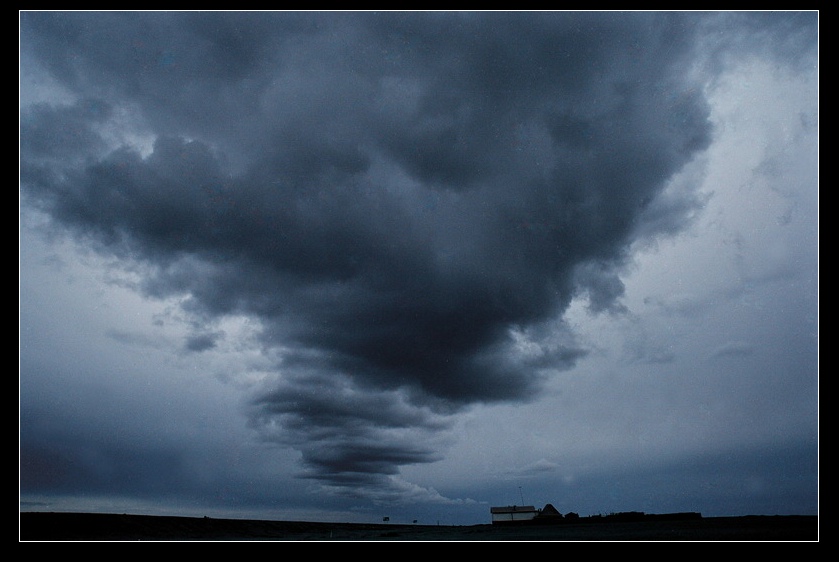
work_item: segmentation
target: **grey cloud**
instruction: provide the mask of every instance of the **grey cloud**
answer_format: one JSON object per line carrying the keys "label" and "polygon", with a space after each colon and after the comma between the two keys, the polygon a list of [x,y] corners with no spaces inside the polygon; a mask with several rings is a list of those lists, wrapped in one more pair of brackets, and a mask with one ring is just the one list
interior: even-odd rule
{"label": "grey cloud", "polygon": [[733,357],[750,355],[754,353],[754,346],[746,342],[741,342],[730,342],[714,350],[712,354],[713,358],[728,357]]}
{"label": "grey cloud", "polygon": [[[587,294],[593,311],[620,311],[628,248],[639,237],[677,232],[702,202],[687,190],[666,201],[660,199],[669,179],[711,142],[708,104],[683,71],[695,26],[678,14],[239,14],[223,21],[209,14],[155,13],[31,13],[22,15],[21,43],[81,99],[100,99],[103,107],[136,106],[146,130],[156,137],[151,154],[123,145],[102,156],[93,129],[78,128],[83,140],[71,150],[60,135],[67,123],[99,122],[108,115],[85,115],[80,104],[32,109],[22,123],[21,186],[28,198],[58,223],[98,244],[100,250],[146,266],[143,290],[153,298],[184,297],[185,310],[209,318],[241,313],[262,323],[261,344],[285,356],[277,370],[279,383],[253,399],[253,423],[267,438],[299,447],[311,476],[335,484],[396,474],[400,466],[437,460],[432,448],[421,445],[450,414],[476,403],[528,399],[537,395],[546,372],[531,362],[510,359],[513,331],[541,325],[560,316],[576,295]],[[585,351],[572,346],[550,350],[558,368],[569,368]],[[355,393],[322,394],[319,389],[330,378],[345,380]],[[42,162],[76,155],[57,172],[47,173]],[[192,350],[205,349],[214,342],[200,337],[187,341]],[[367,392],[387,392],[371,403]]]}
{"label": "grey cloud", "polygon": [[78,156],[86,156],[93,150],[107,147],[96,128],[111,117],[112,110],[109,103],[96,99],[85,99],[65,108],[56,108],[44,103],[23,108],[21,112],[21,122],[20,151],[32,157],[38,156],[48,158],[72,158]]}
{"label": "grey cloud", "polygon": [[142,333],[119,330],[109,330],[106,335],[119,343],[131,346],[136,346],[154,348],[165,347],[165,341],[161,338],[151,335]]}
{"label": "grey cloud", "polygon": [[509,478],[529,478],[546,473],[554,473],[560,469],[560,465],[554,462],[549,461],[543,458],[529,465],[523,467],[517,470],[505,473],[505,476]]}
{"label": "grey cloud", "polygon": [[185,344],[185,349],[192,352],[200,352],[215,348],[220,334],[195,334],[187,338]]}

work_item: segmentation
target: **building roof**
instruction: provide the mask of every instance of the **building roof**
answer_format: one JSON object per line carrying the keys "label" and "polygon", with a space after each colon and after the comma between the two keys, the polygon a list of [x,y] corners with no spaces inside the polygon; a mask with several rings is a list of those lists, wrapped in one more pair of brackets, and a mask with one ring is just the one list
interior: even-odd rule
{"label": "building roof", "polygon": [[541,512],[541,515],[561,515],[560,513],[552,504],[548,503],[544,507]]}
{"label": "building roof", "polygon": [[490,509],[491,513],[509,513],[532,512],[537,512],[535,506],[520,506],[512,505],[514,506],[492,507]]}

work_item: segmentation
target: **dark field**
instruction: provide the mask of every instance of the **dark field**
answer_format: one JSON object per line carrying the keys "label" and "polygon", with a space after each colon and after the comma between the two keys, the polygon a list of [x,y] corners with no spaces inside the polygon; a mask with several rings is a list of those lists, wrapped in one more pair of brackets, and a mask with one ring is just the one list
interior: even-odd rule
{"label": "dark field", "polygon": [[583,521],[548,525],[504,527],[490,525],[448,526],[297,522],[109,514],[26,512],[20,514],[19,541],[441,541],[699,541],[819,541],[818,516],[757,516],[635,521],[615,522],[595,522]]}

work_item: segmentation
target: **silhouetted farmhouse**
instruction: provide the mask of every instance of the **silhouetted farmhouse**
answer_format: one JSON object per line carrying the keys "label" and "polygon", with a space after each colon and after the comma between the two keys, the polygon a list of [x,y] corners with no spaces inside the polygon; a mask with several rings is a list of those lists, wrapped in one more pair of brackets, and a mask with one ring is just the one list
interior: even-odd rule
{"label": "silhouetted farmhouse", "polygon": [[[563,519],[563,515],[551,504],[549,503],[540,511],[536,517],[537,520],[541,520],[550,521],[556,520]],[[576,516],[576,514],[568,514],[571,515]]]}

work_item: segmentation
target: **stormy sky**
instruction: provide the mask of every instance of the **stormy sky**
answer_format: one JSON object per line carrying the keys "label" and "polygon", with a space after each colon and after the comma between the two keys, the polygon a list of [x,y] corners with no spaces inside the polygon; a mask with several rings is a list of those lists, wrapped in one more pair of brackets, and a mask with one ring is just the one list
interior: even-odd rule
{"label": "stormy sky", "polygon": [[21,510],[133,512],[313,520],[486,524],[490,505],[552,504],[562,513],[699,511],[705,516],[818,513],[818,12],[20,12],[19,444]]}

